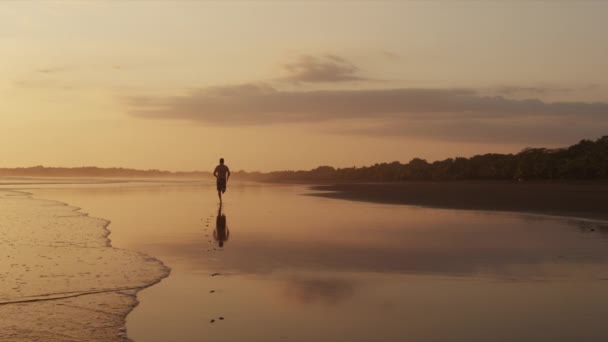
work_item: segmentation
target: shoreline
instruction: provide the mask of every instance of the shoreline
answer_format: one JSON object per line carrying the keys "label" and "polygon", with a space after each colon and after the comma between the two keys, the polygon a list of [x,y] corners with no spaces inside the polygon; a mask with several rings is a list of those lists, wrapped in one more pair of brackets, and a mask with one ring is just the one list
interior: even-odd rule
{"label": "shoreline", "polygon": [[[5,308],[14,308],[14,305],[51,305],[53,311],[61,314],[61,310],[52,304],[56,302],[60,305],[66,305],[64,301],[77,300],[81,298],[92,298],[88,301],[94,301],[99,296],[126,296],[132,298],[132,303],[125,305],[125,312],[115,312],[116,316],[121,322],[114,336],[115,340],[123,340],[130,341],[126,328],[126,321],[127,317],[139,303],[137,295],[140,291],[158,283],[170,275],[171,269],[161,260],[145,253],[114,247],[110,236],[112,232],[109,228],[111,221],[103,218],[91,216],[81,208],[58,200],[34,197],[33,193],[17,189],[0,189],[0,193],[13,194],[8,196],[14,196],[26,199],[32,204],[43,202],[48,203],[50,207],[62,207],[75,215],[74,217],[96,220],[103,223],[97,226],[102,229],[103,246],[89,246],[87,242],[78,243],[72,246],[83,249],[88,248],[108,249],[121,253],[125,253],[144,262],[153,262],[159,267],[157,275],[144,284],[137,284],[137,280],[132,286],[111,286],[107,288],[95,288],[72,291],[51,292],[11,299],[3,298],[0,307]],[[52,240],[48,245],[53,246]],[[68,315],[67,311],[62,315]],[[23,336],[26,340],[29,336]]]}
{"label": "shoreline", "polygon": [[342,183],[311,185],[309,189],[322,192],[311,193],[308,195],[336,199],[376,203],[406,205],[459,210],[476,210],[544,215],[567,218],[608,221],[608,182],[562,182],[558,183],[542,182],[508,182],[464,181],[462,182],[414,182],[392,183]]}
{"label": "shoreline", "polygon": [[[336,308],[320,318],[317,332],[334,331],[333,322],[353,312],[354,317],[366,317],[367,328],[354,332],[351,336],[362,336],[389,318],[401,326],[394,314],[382,307],[372,312],[366,306],[372,300],[384,301],[374,295],[383,291],[359,291],[372,282],[381,289],[393,289],[390,298],[406,298],[398,304],[411,315],[419,314],[411,301],[420,296],[422,304],[436,297],[435,293],[459,289],[464,301],[438,301],[431,311],[441,317],[445,307],[457,306],[470,301],[471,293],[480,293],[480,286],[498,296],[508,305],[521,294],[521,287],[512,280],[531,283],[531,294],[537,295],[547,284],[537,280],[568,275],[582,278],[588,274],[579,265],[594,267],[605,257],[603,224],[591,223],[588,228],[571,225],[579,220],[555,222],[509,215],[489,215],[461,212],[436,213],[404,207],[331,201],[309,196],[308,186],[277,186],[251,183],[246,191],[235,190],[234,202],[227,205],[230,228],[235,234],[221,254],[211,250],[217,244],[206,235],[212,231],[217,208],[213,188],[193,187],[186,192],[181,189],[150,191],[129,190],[130,197],[115,189],[93,194],[87,188],[32,191],[36,199],[55,198],[64,203],[75,203],[96,216],[110,218],[115,225],[110,236],[113,245],[154,256],[172,265],[171,277],[135,296],[134,291],[121,294],[131,307],[114,320],[116,334],[105,340],[185,340],[206,335],[209,340],[241,341],[267,335],[266,330],[283,329],[282,318],[295,325],[280,336],[304,336],[299,315],[285,315],[285,305],[300,309],[304,317],[318,313],[319,304],[326,303]],[[248,313],[257,314],[260,306],[264,307],[259,323],[270,322],[276,325],[262,331],[250,330]],[[489,305],[472,313],[472,323],[485,316],[492,303],[482,294],[479,300]],[[430,184],[417,185],[433,198],[449,192],[442,183],[437,184],[439,191],[429,190]],[[602,308],[592,297],[602,297],[602,291],[589,296],[583,291],[572,293]],[[380,187],[380,193],[387,195],[381,187],[399,188],[399,184],[356,184],[356,186]],[[555,301],[550,293],[534,306],[542,307]],[[513,309],[518,315],[528,313],[527,302]],[[480,285],[481,274],[498,280]],[[51,309],[61,308],[61,301],[42,304]],[[390,340],[410,333],[398,328]],[[414,278],[400,278],[400,275],[419,275],[422,282],[413,282]],[[547,273],[536,273],[540,266],[548,265]],[[501,184],[483,184],[488,189],[500,188]],[[460,288],[465,276],[473,281]],[[67,327],[57,331],[67,335],[71,330]],[[336,234],[327,237],[327,232],[337,227]],[[593,268],[593,277],[604,277]],[[80,297],[82,302],[98,295]],[[252,288],[260,295],[248,296]],[[270,208],[277,208],[283,216],[279,216]],[[453,320],[457,321],[461,315],[455,312]],[[142,213],[152,213],[142,221]],[[439,286],[427,292],[428,286]],[[266,308],[267,303],[279,303]],[[65,317],[63,309],[56,311]],[[432,337],[433,331],[423,332]]]}
{"label": "shoreline", "polygon": [[[159,263],[163,270],[163,274],[158,277],[155,281],[143,286],[137,286],[122,288],[93,291],[61,297],[45,299],[37,299],[42,301],[47,300],[53,300],[65,298],[82,297],[80,296],[94,295],[99,293],[114,292],[121,292],[128,293],[128,291],[134,291],[130,294],[133,298],[134,302],[129,311],[122,316],[122,324],[120,329],[127,341],[131,341],[128,335],[128,331],[126,325],[128,315],[138,306],[140,302],[137,295],[140,291],[160,283],[164,279],[170,276],[171,268],[165,264],[162,260],[153,256],[137,251],[130,251],[137,253],[144,259],[151,259]],[[112,221],[108,219],[91,216],[80,207],[72,205],[68,203],[53,199],[35,198],[33,193],[21,190],[8,190],[24,194],[28,197],[34,200],[43,200],[57,203],[58,205],[65,206],[72,209],[72,211],[82,216],[98,219],[104,221],[103,229],[107,247],[118,250],[125,250],[113,246],[110,236],[112,232],[109,227],[111,225]],[[13,303],[5,303],[9,305]]]}

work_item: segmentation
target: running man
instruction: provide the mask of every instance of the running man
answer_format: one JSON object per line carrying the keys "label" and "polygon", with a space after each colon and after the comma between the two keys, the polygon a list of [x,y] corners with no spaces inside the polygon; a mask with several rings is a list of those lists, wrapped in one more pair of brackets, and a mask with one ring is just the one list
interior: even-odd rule
{"label": "running man", "polygon": [[217,180],[217,186],[218,196],[221,204],[222,202],[222,194],[225,193],[226,189],[227,182],[230,176],[230,171],[228,167],[224,163],[224,158],[220,158],[220,163],[215,169],[213,173]]}

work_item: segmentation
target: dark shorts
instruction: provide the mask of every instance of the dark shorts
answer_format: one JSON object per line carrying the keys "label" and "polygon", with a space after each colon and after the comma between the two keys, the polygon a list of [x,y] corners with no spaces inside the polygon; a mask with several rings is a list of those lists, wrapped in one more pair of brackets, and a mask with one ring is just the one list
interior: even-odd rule
{"label": "dark shorts", "polygon": [[226,179],[218,178],[217,181],[217,191],[225,192],[226,190]]}

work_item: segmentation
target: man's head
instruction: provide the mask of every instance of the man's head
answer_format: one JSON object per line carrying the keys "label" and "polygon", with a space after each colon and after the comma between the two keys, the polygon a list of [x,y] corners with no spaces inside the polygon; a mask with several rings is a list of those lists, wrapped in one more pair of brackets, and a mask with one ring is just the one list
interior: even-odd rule
{"label": "man's head", "polygon": [[219,164],[224,164],[224,158],[220,158],[219,162],[221,163]]}

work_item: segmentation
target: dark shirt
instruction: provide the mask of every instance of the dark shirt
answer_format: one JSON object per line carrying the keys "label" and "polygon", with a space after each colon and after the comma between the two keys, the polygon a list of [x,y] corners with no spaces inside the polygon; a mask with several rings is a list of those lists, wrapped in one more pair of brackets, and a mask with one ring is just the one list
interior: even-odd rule
{"label": "dark shirt", "polygon": [[228,178],[226,177],[230,175],[230,171],[228,167],[226,165],[222,164],[221,164],[217,166],[216,167],[214,171],[214,175],[217,175],[218,178],[222,179],[226,179]]}

